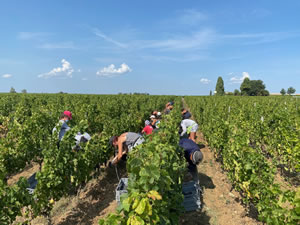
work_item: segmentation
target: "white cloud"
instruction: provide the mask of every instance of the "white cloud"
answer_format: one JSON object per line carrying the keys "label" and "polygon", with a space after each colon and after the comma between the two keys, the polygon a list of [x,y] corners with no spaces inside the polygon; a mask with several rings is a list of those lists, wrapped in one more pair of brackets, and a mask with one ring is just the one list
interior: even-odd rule
{"label": "white cloud", "polygon": [[97,72],[96,74],[99,76],[109,77],[117,75],[120,75],[129,72],[133,71],[132,70],[127,64],[123,63],[124,64],[121,64],[120,68],[116,68],[114,64],[112,64],[107,67],[105,67],[98,71]]}
{"label": "white cloud", "polygon": [[158,55],[145,55],[139,56],[141,60],[142,59],[147,61],[151,60],[152,61],[156,61],[160,62],[163,61],[180,62],[186,62],[199,61],[206,60],[210,59],[210,56],[206,55],[205,56],[202,52],[201,54],[184,54],[180,56],[176,56]]}
{"label": "white cloud", "polygon": [[207,16],[204,14],[196,10],[192,9],[186,9],[188,10],[184,10],[182,15],[179,18],[179,23],[186,25],[196,25],[203,21],[207,19]]}
{"label": "white cloud", "polygon": [[216,35],[215,31],[211,29],[204,29],[190,35],[180,36],[176,36],[176,37],[164,40],[147,41],[143,43],[141,43],[139,47],[144,48],[155,48],[161,50],[193,50],[207,48],[209,44],[215,41]]}
{"label": "white cloud", "polygon": [[2,75],[2,78],[11,78],[13,76],[10,74],[6,74]]}
{"label": "white cloud", "polygon": [[212,81],[206,78],[201,78],[200,82],[204,84],[207,84],[211,82]]}
{"label": "white cloud", "polygon": [[96,28],[94,28],[93,31],[96,36],[100,37],[109,42],[115,44],[113,45],[117,45],[117,46],[122,48],[126,48],[128,47],[127,45],[120,42],[114,40],[103,33],[98,29]]}
{"label": "white cloud", "polygon": [[88,79],[84,77],[83,79],[82,77],[82,81],[87,81]]}
{"label": "white cloud", "polygon": [[261,8],[259,9],[254,9],[250,14],[250,16],[253,16],[258,18],[262,18],[270,16],[272,14],[271,11],[270,11],[266,9]]}
{"label": "white cloud", "polygon": [[279,41],[291,38],[299,37],[300,36],[300,32],[298,31],[291,31],[289,32],[276,32],[256,33],[246,33],[234,34],[230,34],[220,35],[219,37],[223,39],[230,39],[234,40],[238,39],[243,40],[245,45],[253,45],[257,44],[270,43]]}
{"label": "white cloud", "polygon": [[248,72],[243,72],[242,75],[242,77],[235,77],[237,76],[230,78],[231,83],[235,83],[239,84],[243,82],[245,78],[249,78],[250,80],[250,76]]}
{"label": "white cloud", "polygon": [[38,75],[39,78],[45,78],[45,79],[53,77],[64,78],[72,78],[72,74],[74,71],[70,63],[64,59],[63,58],[61,62],[63,66],[55,68],[50,71],[50,72]]}
{"label": "white cloud", "polygon": [[31,39],[39,40],[43,39],[48,36],[52,34],[48,33],[42,32],[19,32],[18,37],[19,39],[24,40],[33,40]]}
{"label": "white cloud", "polygon": [[76,48],[73,43],[74,42],[66,42],[62,43],[46,43],[39,46],[39,48],[46,49],[51,49],[49,50],[54,49],[76,49]]}

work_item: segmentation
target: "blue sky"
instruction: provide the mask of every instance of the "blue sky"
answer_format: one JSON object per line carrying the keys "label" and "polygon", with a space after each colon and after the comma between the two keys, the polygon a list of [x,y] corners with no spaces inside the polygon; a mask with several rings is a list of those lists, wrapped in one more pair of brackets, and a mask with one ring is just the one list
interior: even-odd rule
{"label": "blue sky", "polygon": [[263,0],[205,1],[157,0],[147,1],[139,0],[81,1],[77,0],[49,1],[33,0],[21,1],[21,0],[0,1],[0,25],[1,29],[0,56],[0,92],[8,92],[12,86],[19,92],[24,88],[29,92],[56,93],[60,91],[71,93],[113,94],[121,92],[146,92],[151,94],[208,95],[210,90],[214,90],[218,76],[222,76],[225,86],[225,91],[232,91],[239,88],[244,77],[263,80],[267,88],[272,94],[292,86],[300,93],[300,0],[280,1]]}

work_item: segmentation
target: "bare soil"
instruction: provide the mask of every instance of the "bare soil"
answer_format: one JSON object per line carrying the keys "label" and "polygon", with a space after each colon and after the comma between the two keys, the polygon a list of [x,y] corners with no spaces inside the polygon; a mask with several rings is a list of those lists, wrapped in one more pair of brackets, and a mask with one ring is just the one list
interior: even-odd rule
{"label": "bare soil", "polygon": [[[75,196],[64,198],[55,203],[54,207],[51,212],[50,216],[51,224],[56,225],[72,225],[76,224],[85,225],[98,224],[99,219],[107,216],[108,214],[116,212],[117,204],[115,197],[115,190],[119,182],[116,172],[115,168],[101,168],[101,174],[96,178],[87,183],[85,187]],[[124,162],[120,162],[118,165],[117,170],[119,178],[126,177],[126,168]],[[33,225],[48,225],[47,219],[43,217],[39,217],[30,222]]]}
{"label": "bare soil", "polygon": [[24,168],[24,170],[9,177],[8,182],[7,180],[8,185],[12,185],[16,183],[21,177],[29,178],[32,175],[38,171],[39,171],[39,164],[37,163],[32,162],[32,163]]}

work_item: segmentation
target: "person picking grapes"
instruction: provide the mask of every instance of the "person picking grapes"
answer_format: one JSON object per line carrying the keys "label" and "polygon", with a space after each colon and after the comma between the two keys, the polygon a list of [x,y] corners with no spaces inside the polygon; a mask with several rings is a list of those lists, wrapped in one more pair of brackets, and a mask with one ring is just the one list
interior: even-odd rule
{"label": "person picking grapes", "polygon": [[198,174],[197,165],[202,161],[203,157],[203,155],[199,147],[195,142],[190,139],[185,138],[181,138],[178,145],[184,149],[184,156],[186,160],[188,163],[188,169],[194,180],[196,184],[199,184],[199,178]]}
{"label": "person picking grapes", "polygon": [[195,142],[196,137],[196,133],[198,129],[198,125],[194,120],[188,119],[183,119],[181,122],[180,127],[181,125],[180,136],[182,137],[186,135],[187,134],[189,138],[190,139]]}
{"label": "person picking grapes", "polygon": [[122,156],[126,154],[132,150],[135,147],[143,143],[145,140],[142,135],[132,132],[128,132],[124,133],[119,136],[112,136],[109,141],[109,144],[114,147],[117,151],[117,156],[112,160],[111,164],[115,164],[119,162],[122,158]]}
{"label": "person picking grapes", "polygon": [[[59,124],[57,124],[61,126],[58,137],[59,139],[60,142],[61,140],[67,131],[70,130],[70,126],[69,128],[68,123],[71,119],[72,121],[72,113],[69,111],[64,111],[61,115],[59,120]],[[52,132],[53,133],[58,129],[55,127]]]}

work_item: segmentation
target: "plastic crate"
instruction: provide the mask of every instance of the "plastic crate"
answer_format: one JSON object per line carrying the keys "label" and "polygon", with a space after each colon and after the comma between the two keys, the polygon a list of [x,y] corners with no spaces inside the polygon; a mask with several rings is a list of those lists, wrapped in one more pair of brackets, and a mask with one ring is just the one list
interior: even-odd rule
{"label": "plastic crate", "polygon": [[122,194],[128,193],[127,189],[128,185],[128,178],[121,178],[118,185],[116,189],[116,200],[119,205],[120,203],[120,198]]}
{"label": "plastic crate", "polygon": [[36,173],[34,173],[34,174],[27,179],[27,180],[29,187],[27,189],[29,193],[29,194],[33,194],[35,189],[37,185],[38,180],[37,182],[36,177]]}
{"label": "plastic crate", "polygon": [[202,192],[201,191],[200,186],[193,181],[189,181],[191,182],[187,182],[183,183],[182,188],[182,192],[184,196],[183,206],[186,212],[198,210],[202,209],[201,208],[201,200],[200,196]]}

